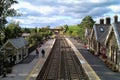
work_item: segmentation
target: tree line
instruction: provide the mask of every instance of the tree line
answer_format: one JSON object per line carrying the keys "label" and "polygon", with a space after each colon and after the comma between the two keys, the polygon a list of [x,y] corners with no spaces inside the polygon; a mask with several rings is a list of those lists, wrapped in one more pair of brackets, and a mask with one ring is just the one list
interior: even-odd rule
{"label": "tree line", "polygon": [[[10,7],[14,4],[16,4],[19,2],[16,0],[0,0],[0,45],[3,45],[8,39],[13,38],[19,37],[21,36],[23,32],[27,32],[31,33],[31,34],[28,39],[28,41],[32,44],[30,45],[37,43],[37,42],[42,40],[44,38],[52,34],[51,30],[50,32],[48,28],[50,27],[48,26],[44,28],[39,28],[35,27],[35,29],[31,29],[33,30],[25,28],[23,29],[19,26],[19,22],[14,22],[7,24],[8,23],[6,18],[12,16],[20,16],[21,13],[19,13],[13,8]],[[95,22],[92,18],[91,16],[87,16],[83,18],[80,24],[78,24],[74,26],[70,26],[66,25],[68,24],[64,25],[64,32],[62,32],[66,35],[69,35],[75,37],[82,38],[84,41],[84,37],[85,29],[88,28],[92,28]]]}
{"label": "tree line", "polygon": [[[19,2],[16,0],[0,0],[0,37],[1,35],[0,40],[0,45],[2,45],[8,38],[8,34],[10,36],[8,28],[6,28],[6,25],[8,22],[6,18],[8,17],[17,16],[20,14],[18,13],[17,12],[14,8],[12,8],[10,7],[14,4],[17,4]],[[11,23],[11,25],[12,25],[12,24]],[[15,30],[16,32],[16,29]]]}
{"label": "tree line", "polygon": [[85,42],[86,40],[84,34],[85,36],[85,30],[86,28],[91,29],[92,29],[95,22],[92,18],[91,16],[85,16],[82,20],[80,24],[70,26],[66,25],[64,25],[65,30],[64,33],[66,35],[76,38],[80,39]]}
{"label": "tree line", "polygon": [[16,0],[0,0],[0,46],[2,46],[8,39],[20,37],[22,36],[22,33],[30,33],[30,36],[26,39],[29,41],[30,45],[35,45],[33,44],[39,43],[37,42],[43,40],[43,38],[47,38],[48,36],[52,34],[52,33],[48,28],[51,26],[48,26],[44,28],[39,28],[35,27],[35,29],[33,28],[34,29],[26,28],[22,28],[19,26],[19,22],[12,22],[8,24],[7,17],[20,16],[21,16],[21,13],[18,13],[17,10],[16,10],[13,8],[10,7],[14,4],[18,4],[18,1]]}

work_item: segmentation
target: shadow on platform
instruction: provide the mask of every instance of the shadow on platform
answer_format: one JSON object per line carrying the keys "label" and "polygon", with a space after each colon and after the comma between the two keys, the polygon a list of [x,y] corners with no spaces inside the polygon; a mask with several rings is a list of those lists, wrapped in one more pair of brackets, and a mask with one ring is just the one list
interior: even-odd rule
{"label": "shadow on platform", "polygon": [[32,60],[37,56],[33,55],[29,55],[29,56],[20,62],[19,64],[28,64],[28,63],[32,62]]}

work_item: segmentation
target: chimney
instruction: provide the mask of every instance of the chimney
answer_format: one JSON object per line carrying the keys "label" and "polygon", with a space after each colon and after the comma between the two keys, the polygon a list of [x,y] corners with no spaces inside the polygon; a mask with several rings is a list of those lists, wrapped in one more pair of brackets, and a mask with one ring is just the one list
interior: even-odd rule
{"label": "chimney", "polygon": [[100,24],[104,24],[104,19],[102,19],[104,18],[100,19]]}
{"label": "chimney", "polygon": [[116,14],[114,17],[114,21],[115,23],[118,22],[118,16]]}
{"label": "chimney", "polygon": [[106,17],[106,24],[110,24],[111,22],[111,18],[110,17]]}

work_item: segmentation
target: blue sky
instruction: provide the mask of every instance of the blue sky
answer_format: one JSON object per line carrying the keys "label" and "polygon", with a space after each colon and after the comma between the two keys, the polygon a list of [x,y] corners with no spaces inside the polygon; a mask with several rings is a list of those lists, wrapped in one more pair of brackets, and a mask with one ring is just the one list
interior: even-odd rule
{"label": "blue sky", "polygon": [[11,7],[14,8],[19,11],[18,12],[22,13],[22,16],[16,17],[10,17],[8,18],[9,22],[14,21],[19,21],[21,27],[33,27],[31,28],[38,27],[44,27],[48,25],[52,27],[61,26],[66,24],[70,25],[79,24],[84,17],[88,15],[92,16],[94,20],[98,22],[98,21],[100,18],[104,18],[109,16],[109,17],[113,18],[113,16],[117,14],[119,17],[120,9],[120,1],[118,0],[18,0],[19,4],[16,4]]}

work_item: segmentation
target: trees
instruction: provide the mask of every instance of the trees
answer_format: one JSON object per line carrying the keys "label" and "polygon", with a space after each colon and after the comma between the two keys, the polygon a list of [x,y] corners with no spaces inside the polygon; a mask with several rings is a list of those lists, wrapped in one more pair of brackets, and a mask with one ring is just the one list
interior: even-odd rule
{"label": "trees", "polygon": [[[5,28],[5,24],[7,23],[7,20],[6,19],[7,17],[9,17],[9,16],[15,16],[18,15],[17,11],[15,9],[11,8],[12,5],[18,3],[17,0],[0,0],[0,47],[3,44],[3,41],[6,42],[7,39],[9,39],[9,37],[11,37],[12,34],[9,33],[12,33],[12,31],[11,32],[9,28]],[[13,31],[14,31],[14,35],[16,35],[17,32],[20,31],[17,29],[17,27],[15,27]],[[4,40],[1,39],[1,35],[4,36]],[[2,34],[1,33],[2,33]]]}
{"label": "trees", "polygon": [[78,25],[79,29],[79,35],[81,39],[85,42],[86,40],[84,35],[85,33],[85,29],[87,28],[92,29],[95,22],[92,18],[91,16],[85,16],[82,20],[80,24]]}
{"label": "trees", "polygon": [[50,35],[52,35],[52,33],[49,29],[49,26],[43,28],[39,28],[35,27],[35,28],[31,30],[31,34],[30,35],[27,39],[29,42],[31,47],[32,46],[36,44],[40,44],[39,43],[43,42],[43,40],[49,38]]}
{"label": "trees", "polygon": [[9,23],[5,28],[4,32],[5,36],[4,41],[5,41],[10,38],[13,38],[20,37],[22,32],[18,22],[11,22],[13,23]]}
{"label": "trees", "polygon": [[81,27],[86,28],[92,28],[95,22],[92,18],[91,16],[87,16],[83,18],[81,23],[80,24]]}
{"label": "trees", "polygon": [[68,29],[68,25],[66,25],[68,24],[64,25],[64,29],[65,29],[63,33],[67,33],[66,32]]}
{"label": "trees", "polygon": [[0,0],[0,31],[2,31],[3,35],[5,30],[5,25],[7,22],[6,18],[9,16],[14,16],[19,15],[15,9],[11,8],[12,5],[18,3],[17,0]]}
{"label": "trees", "polygon": [[10,23],[4,27],[4,33],[1,32],[0,35],[0,45],[3,45],[8,39],[13,38],[20,37],[22,35],[22,31],[21,27],[20,27],[18,22],[12,22]]}
{"label": "trees", "polygon": [[[6,36],[6,34],[9,35],[9,30],[7,29],[5,29],[5,25],[7,22],[6,18],[10,16],[15,16],[20,14],[18,13],[17,12],[15,9],[11,8],[12,5],[18,3],[17,0],[0,0],[0,31],[2,34],[3,37],[4,35],[4,39],[5,41],[4,42],[7,40],[8,36]],[[0,39],[0,43],[1,41],[0,45],[2,45],[3,42],[1,38]],[[0,35],[1,37],[1,33]],[[7,33],[7,31],[8,31],[8,32]]]}
{"label": "trees", "polygon": [[30,29],[26,28],[22,28],[22,32],[26,33],[30,33],[32,31]]}
{"label": "trees", "polygon": [[67,31],[63,32],[67,35],[74,37],[79,38],[84,41],[82,42],[85,42],[86,41],[84,36],[85,34],[85,29],[88,28],[92,29],[95,22],[92,18],[91,16],[87,16],[83,18],[80,24],[74,25],[67,27],[65,24],[64,28],[67,28],[65,30]]}

